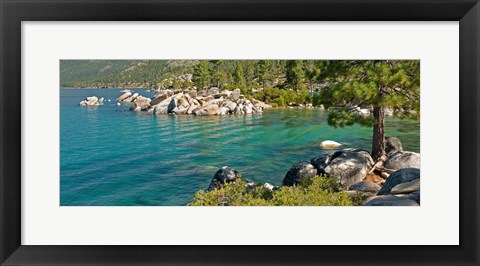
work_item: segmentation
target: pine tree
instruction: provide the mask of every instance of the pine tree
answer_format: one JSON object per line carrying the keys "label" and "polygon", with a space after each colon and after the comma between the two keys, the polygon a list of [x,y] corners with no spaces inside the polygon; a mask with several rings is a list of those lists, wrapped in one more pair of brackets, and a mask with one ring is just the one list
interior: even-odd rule
{"label": "pine tree", "polygon": [[257,69],[259,80],[260,81],[264,89],[267,82],[272,80],[272,73],[271,69],[272,65],[272,60],[260,60],[257,65],[258,67],[258,71]]}
{"label": "pine tree", "polygon": [[313,83],[316,81],[317,77],[320,73],[320,69],[316,67],[315,62],[314,60],[308,60],[306,61],[305,62],[305,77],[309,84],[310,96],[314,97],[313,96]]}
{"label": "pine tree", "polygon": [[305,72],[304,71],[303,61],[301,60],[288,60],[286,63],[286,80],[287,84],[289,84],[292,89],[296,91],[301,89],[304,85]]}
{"label": "pine tree", "polygon": [[211,77],[210,74],[209,69],[209,65],[208,61],[204,60],[200,60],[198,64],[196,66],[194,70],[193,76],[193,80],[198,90],[204,89],[206,87],[210,86]]}
{"label": "pine tree", "polygon": [[241,63],[239,62],[235,70],[234,76],[234,80],[236,84],[240,89],[244,90],[246,87],[246,82],[245,77],[244,70]]}
{"label": "pine tree", "polygon": [[[398,61],[384,60],[362,60],[360,61],[330,61],[323,63],[324,70],[322,78],[330,80],[331,84],[329,88],[322,91],[321,98],[326,107],[335,107],[329,111],[328,121],[330,125],[343,127],[352,125],[356,123],[365,126],[373,126],[372,157],[377,160],[385,155],[385,143],[384,120],[386,108],[393,110],[394,114],[403,117],[411,117],[419,119],[420,111],[420,62],[416,60],[402,60]],[[373,117],[362,115],[359,111],[359,106],[373,108]]]}

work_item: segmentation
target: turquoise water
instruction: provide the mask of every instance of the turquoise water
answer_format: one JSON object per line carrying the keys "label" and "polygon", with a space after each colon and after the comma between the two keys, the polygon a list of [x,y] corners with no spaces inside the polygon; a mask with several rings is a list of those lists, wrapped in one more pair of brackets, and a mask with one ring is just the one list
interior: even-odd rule
{"label": "turquoise water", "polygon": [[[60,196],[62,206],[79,206],[94,205],[101,206],[160,205],[167,206],[188,204],[197,190],[207,188],[215,172],[221,167],[227,165],[236,169],[244,176],[256,182],[268,182],[279,186],[285,174],[292,165],[301,160],[307,160],[323,153],[332,151],[319,149],[319,143],[324,140],[334,140],[345,144],[342,148],[352,147],[370,150],[372,129],[356,126],[336,130],[326,124],[326,111],[315,109],[285,109],[267,110],[262,114],[239,116],[201,116],[150,115],[128,111],[128,105],[117,106],[115,100],[121,93],[115,89],[62,89],[60,108],[61,123]],[[419,122],[391,118],[386,121],[386,135],[400,137],[405,150],[419,152]],[[82,99],[93,95],[112,100],[101,106],[90,108],[77,105]],[[134,90],[145,96],[153,95],[143,90]]]}

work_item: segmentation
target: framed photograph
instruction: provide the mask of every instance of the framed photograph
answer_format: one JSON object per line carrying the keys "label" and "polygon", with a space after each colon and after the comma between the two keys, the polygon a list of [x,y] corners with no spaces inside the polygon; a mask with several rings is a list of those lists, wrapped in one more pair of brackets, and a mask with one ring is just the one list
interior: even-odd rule
{"label": "framed photograph", "polygon": [[0,218],[0,265],[238,265],[389,265],[479,265],[478,194],[479,47],[480,5],[477,1],[265,1],[88,1],[19,1],[1,0],[1,22]]}

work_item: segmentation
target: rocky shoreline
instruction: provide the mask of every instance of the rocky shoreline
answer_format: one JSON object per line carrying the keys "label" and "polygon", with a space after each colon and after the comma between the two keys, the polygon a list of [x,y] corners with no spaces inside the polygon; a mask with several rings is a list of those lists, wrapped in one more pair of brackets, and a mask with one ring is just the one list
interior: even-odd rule
{"label": "rocky shoreline", "polygon": [[[420,153],[404,151],[400,140],[395,137],[386,137],[386,158],[382,167],[376,169],[376,164],[368,151],[349,148],[330,153],[326,153],[308,160],[297,162],[286,173],[281,186],[296,186],[304,179],[311,179],[317,176],[324,176],[336,179],[343,191],[353,197],[360,196],[366,198],[361,205],[368,206],[420,206]],[[167,89],[160,90],[151,98],[143,96],[126,89],[117,99],[117,105],[124,103],[130,106],[130,111],[152,114],[194,115],[198,116],[219,115],[239,115],[257,113],[262,113],[264,109],[273,107],[269,104],[252,98],[248,99],[240,93],[240,89],[220,91],[214,87],[208,90],[198,91],[175,91]],[[225,165],[217,171],[212,179],[207,191],[222,188],[225,183],[230,183],[242,178],[238,171]],[[103,105],[106,100],[95,96],[90,96],[80,102],[80,106],[96,106]],[[338,149],[342,144],[329,140],[321,142],[320,147],[325,150]],[[269,183],[260,184],[270,192],[279,188]],[[246,186],[253,187],[261,185],[247,180]],[[365,110],[357,110],[366,116],[370,113]],[[311,108],[311,106],[297,106],[300,107]]]}
{"label": "rocky shoreline", "polygon": [[[262,113],[264,109],[273,107],[264,102],[252,98],[248,99],[241,93],[239,88],[232,91],[226,90],[220,91],[214,87],[208,90],[198,91],[175,91],[167,89],[158,91],[151,99],[129,90],[122,90],[123,94],[116,99],[118,103],[126,103],[130,105],[130,111],[143,112],[150,114],[167,114],[203,116],[208,115],[222,115],[233,114],[237,115],[257,113]],[[94,106],[103,104],[103,98],[98,99],[96,96],[91,96],[80,102],[81,106]]]}
{"label": "rocky shoreline", "polygon": [[[395,137],[386,137],[388,159],[385,162],[385,168],[372,170],[375,164],[369,152],[364,150],[348,148],[330,154],[326,154],[315,157],[308,161],[301,161],[293,165],[287,172],[281,186],[296,186],[304,179],[309,179],[321,175],[336,179],[343,191],[352,196],[361,196],[365,198],[362,205],[367,206],[420,206],[420,153],[404,151],[399,139]],[[212,179],[207,191],[222,188],[225,183],[230,183],[242,178],[239,172],[225,165],[217,171]],[[279,188],[265,182],[262,186],[272,191]],[[260,185],[249,181],[245,185],[252,187]]]}

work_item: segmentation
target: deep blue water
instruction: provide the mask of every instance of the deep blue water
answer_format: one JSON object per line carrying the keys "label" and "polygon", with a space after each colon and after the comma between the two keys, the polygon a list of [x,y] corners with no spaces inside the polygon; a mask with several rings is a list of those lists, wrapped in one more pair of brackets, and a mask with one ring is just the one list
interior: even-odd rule
{"label": "deep blue water", "polygon": [[[116,89],[61,89],[60,115],[61,119],[60,197],[62,206],[106,205],[111,206],[146,205],[186,205],[197,190],[207,188],[217,168],[227,165],[236,169],[245,177],[257,182],[269,182],[278,186],[291,165],[301,160],[307,160],[328,151],[319,148],[319,142],[329,139],[343,143],[342,148],[352,147],[370,150],[372,129],[356,126],[338,129],[328,126],[326,122],[326,112],[318,109],[285,109],[267,110],[262,114],[239,116],[201,116],[150,115],[128,111],[129,105],[117,106],[115,100],[121,93]],[[401,137],[404,149],[419,152],[419,122],[391,118],[386,121],[386,135]],[[112,100],[99,107],[82,107],[77,104],[86,97],[93,95]],[[133,90],[145,96],[153,95],[143,90]]]}

